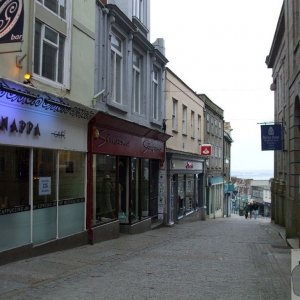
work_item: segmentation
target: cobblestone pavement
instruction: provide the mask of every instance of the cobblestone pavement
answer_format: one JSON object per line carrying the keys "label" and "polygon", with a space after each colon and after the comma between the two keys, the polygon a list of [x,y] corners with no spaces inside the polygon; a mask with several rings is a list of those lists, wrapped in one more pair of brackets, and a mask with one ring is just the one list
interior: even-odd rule
{"label": "cobblestone pavement", "polygon": [[230,218],[201,221],[183,221],[172,227],[163,227],[136,235],[122,235],[117,239],[50,254],[0,266],[0,299],[81,299],[87,300],[100,299],[165,299],[264,299],[290,299],[290,250],[285,242],[280,236],[275,226],[266,219],[249,220],[234,215]]}

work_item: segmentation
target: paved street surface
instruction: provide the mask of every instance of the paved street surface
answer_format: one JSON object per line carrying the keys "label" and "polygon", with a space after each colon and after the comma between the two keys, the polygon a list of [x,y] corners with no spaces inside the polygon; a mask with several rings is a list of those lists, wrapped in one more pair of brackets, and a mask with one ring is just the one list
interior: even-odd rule
{"label": "paved street surface", "polygon": [[276,226],[272,225],[268,219],[247,220],[241,217],[234,215],[230,218],[201,221],[197,220],[184,221],[172,227],[161,227],[138,235],[123,235],[117,239],[42,256],[0,266],[0,299],[82,299],[86,300],[99,299],[112,300],[125,299],[223,299],[278,299],[283,300],[290,299],[290,250],[285,242],[280,236]]}

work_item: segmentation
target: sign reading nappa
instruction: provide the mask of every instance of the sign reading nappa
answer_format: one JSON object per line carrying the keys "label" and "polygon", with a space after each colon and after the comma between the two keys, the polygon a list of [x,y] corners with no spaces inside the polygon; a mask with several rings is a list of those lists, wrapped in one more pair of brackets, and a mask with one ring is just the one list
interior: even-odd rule
{"label": "sign reading nappa", "polygon": [[23,25],[24,19],[23,0],[0,0],[0,43],[4,43],[19,42],[23,40]]}

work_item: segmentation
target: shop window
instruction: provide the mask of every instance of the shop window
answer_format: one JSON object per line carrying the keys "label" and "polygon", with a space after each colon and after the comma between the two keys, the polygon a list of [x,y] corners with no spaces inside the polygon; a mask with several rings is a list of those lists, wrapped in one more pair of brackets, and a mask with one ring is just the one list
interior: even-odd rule
{"label": "shop window", "polygon": [[34,208],[44,208],[54,206],[56,206],[56,152],[52,150],[42,149],[34,149],[33,154],[33,200]]}
{"label": "shop window", "polygon": [[104,155],[100,155],[96,154],[98,155],[94,155],[94,172],[93,185],[94,203],[93,224],[96,225],[105,223],[116,219],[117,213],[117,205],[116,201],[117,197],[116,184],[116,160],[115,156]]}
{"label": "shop window", "polygon": [[[29,149],[23,148],[0,146],[0,210],[4,209],[4,210],[19,207],[19,209],[15,212],[22,211],[22,207],[27,206],[23,209],[29,209]],[[3,214],[6,212],[3,210]]]}
{"label": "shop window", "polygon": [[84,198],[85,174],[85,158],[84,153],[79,152],[67,151],[60,151],[59,154],[59,200],[72,199],[76,199],[80,200],[80,199]]}

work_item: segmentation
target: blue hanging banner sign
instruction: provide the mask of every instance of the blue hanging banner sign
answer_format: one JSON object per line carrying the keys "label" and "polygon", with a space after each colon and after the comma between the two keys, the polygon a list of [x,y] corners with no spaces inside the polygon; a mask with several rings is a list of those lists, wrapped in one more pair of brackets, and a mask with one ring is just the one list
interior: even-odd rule
{"label": "blue hanging banner sign", "polygon": [[0,43],[6,43],[19,42],[23,41],[24,10],[23,7],[23,0],[0,0]]}
{"label": "blue hanging banner sign", "polygon": [[280,124],[275,124],[271,125],[261,125],[261,143],[262,151],[271,150],[282,150],[282,125]]}

